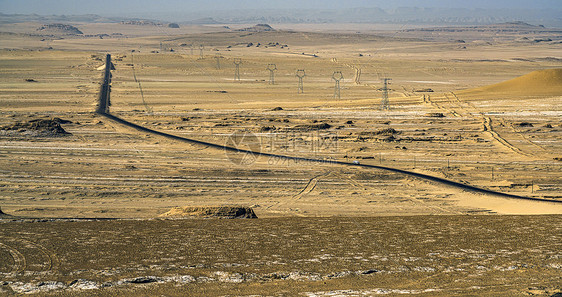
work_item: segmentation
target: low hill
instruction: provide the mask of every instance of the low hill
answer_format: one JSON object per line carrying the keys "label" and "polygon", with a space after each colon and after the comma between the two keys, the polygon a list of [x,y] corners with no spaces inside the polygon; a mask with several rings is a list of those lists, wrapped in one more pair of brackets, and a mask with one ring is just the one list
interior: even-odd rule
{"label": "low hill", "polygon": [[79,30],[79,29],[71,25],[58,23],[53,23],[55,24],[44,24],[36,30],[42,32],[40,33],[57,34],[62,34],[79,35],[83,34],[83,32]]}
{"label": "low hill", "polygon": [[238,30],[236,31],[258,32],[268,32],[277,31],[269,25],[267,24],[258,24],[256,25],[251,27]]}
{"label": "low hill", "polygon": [[495,84],[474,89],[466,90],[458,92],[462,94],[476,94],[480,93],[501,94],[508,94],[530,96],[536,95],[539,96],[555,96],[562,95],[562,68],[555,69],[550,69],[535,71],[519,77],[510,80]]}

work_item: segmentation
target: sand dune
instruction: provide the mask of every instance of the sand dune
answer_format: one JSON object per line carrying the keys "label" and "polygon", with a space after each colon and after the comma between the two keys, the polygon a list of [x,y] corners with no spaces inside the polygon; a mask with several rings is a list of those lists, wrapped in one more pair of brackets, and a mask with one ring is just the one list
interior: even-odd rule
{"label": "sand dune", "polygon": [[534,71],[525,75],[503,82],[491,85],[459,92],[462,94],[487,93],[496,93],[519,95],[529,95],[552,96],[562,95],[562,71],[561,67],[556,69],[550,69]]}

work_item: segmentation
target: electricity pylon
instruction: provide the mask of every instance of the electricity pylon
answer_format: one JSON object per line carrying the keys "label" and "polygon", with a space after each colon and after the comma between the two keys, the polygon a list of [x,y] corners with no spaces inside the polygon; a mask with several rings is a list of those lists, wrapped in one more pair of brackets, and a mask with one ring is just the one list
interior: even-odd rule
{"label": "electricity pylon", "polygon": [[240,74],[239,67],[240,69],[241,59],[239,58],[234,58],[233,64],[234,62],[235,66],[235,71],[234,80],[236,80],[240,81]]}
{"label": "electricity pylon", "polygon": [[274,77],[274,73],[277,69],[276,64],[268,64],[267,69],[270,73],[269,84],[273,85],[274,83],[275,85]]}
{"label": "electricity pylon", "polygon": [[389,89],[388,86],[388,82],[392,79],[388,78],[383,78],[384,86],[382,90],[383,91],[383,95],[381,103],[381,110],[390,110],[388,94]]}
{"label": "electricity pylon", "polygon": [[336,99],[341,99],[341,94],[340,81],[343,80],[343,73],[342,75],[341,71],[336,71],[335,73],[334,71],[332,78],[335,82],[334,97]]}
{"label": "electricity pylon", "polygon": [[296,75],[297,76],[299,80],[298,85],[298,93],[304,93],[303,83],[303,79],[306,75],[305,70],[303,69],[298,69]]}

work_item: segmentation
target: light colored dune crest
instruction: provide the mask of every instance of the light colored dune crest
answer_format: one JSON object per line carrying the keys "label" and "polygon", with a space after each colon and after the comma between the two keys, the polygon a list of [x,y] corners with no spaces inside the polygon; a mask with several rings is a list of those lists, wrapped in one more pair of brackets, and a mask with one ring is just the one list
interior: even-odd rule
{"label": "light colored dune crest", "polygon": [[534,71],[525,75],[503,82],[478,88],[460,91],[459,94],[477,94],[482,93],[495,94],[499,93],[506,94],[521,95],[554,96],[562,95],[562,68],[557,68],[555,69],[549,69]]}

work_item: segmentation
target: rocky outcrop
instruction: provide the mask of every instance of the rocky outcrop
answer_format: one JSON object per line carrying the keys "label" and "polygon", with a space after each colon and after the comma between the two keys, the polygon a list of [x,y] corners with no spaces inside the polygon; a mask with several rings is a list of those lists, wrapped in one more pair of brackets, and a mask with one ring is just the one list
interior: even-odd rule
{"label": "rocky outcrop", "polygon": [[37,31],[40,31],[46,33],[50,33],[50,34],[54,33],[74,35],[81,35],[84,33],[77,28],[71,25],[59,23],[55,23],[53,24],[45,24],[38,28]]}
{"label": "rocky outcrop", "polygon": [[248,218],[257,218],[252,208],[247,207],[231,206],[200,206],[198,207],[176,207],[165,213],[159,216],[161,217],[184,218],[192,217],[193,218],[225,218],[229,219]]}

